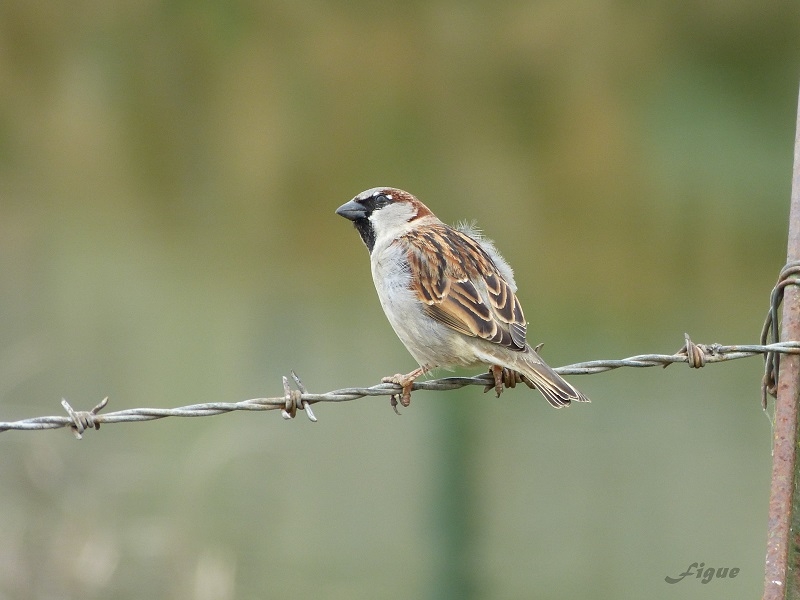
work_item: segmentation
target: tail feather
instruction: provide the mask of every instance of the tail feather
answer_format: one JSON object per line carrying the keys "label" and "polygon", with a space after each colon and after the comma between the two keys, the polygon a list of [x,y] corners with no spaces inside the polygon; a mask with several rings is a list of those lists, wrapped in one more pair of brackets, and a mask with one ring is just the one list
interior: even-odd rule
{"label": "tail feather", "polygon": [[544,362],[526,361],[528,368],[520,371],[537,389],[553,407],[558,408],[569,405],[571,401],[590,402],[588,398],[558,374]]}
{"label": "tail feather", "polygon": [[554,409],[570,405],[571,401],[584,402],[590,402],[590,399],[565,380],[548,365],[544,361],[532,348],[528,347],[525,351],[514,354],[512,361],[505,360],[501,363],[496,363],[521,373],[544,397]]}

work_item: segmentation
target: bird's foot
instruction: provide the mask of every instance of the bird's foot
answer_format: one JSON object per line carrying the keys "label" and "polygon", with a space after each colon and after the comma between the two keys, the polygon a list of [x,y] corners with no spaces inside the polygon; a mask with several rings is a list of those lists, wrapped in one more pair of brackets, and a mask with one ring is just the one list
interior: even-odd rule
{"label": "bird's foot", "polygon": [[522,374],[509,368],[498,365],[492,365],[488,372],[493,376],[494,384],[489,384],[485,386],[484,393],[494,389],[497,397],[499,397],[505,388],[515,388],[517,383],[524,383],[530,388],[535,389],[535,386]]}
{"label": "bird's foot", "polygon": [[[399,395],[399,403],[406,408],[410,405],[412,387],[415,380],[428,370],[420,367],[405,375],[399,373],[392,376],[382,377],[382,383],[392,383],[401,386],[402,389]],[[397,408],[397,395],[393,394],[390,398],[390,403],[394,411],[398,414],[400,414]]]}

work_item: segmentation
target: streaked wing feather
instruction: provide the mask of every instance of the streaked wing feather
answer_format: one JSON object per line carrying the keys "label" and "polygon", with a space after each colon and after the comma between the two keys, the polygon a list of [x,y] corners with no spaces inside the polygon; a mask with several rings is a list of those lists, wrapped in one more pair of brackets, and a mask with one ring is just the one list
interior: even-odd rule
{"label": "streaked wing feather", "polygon": [[463,334],[484,339],[512,349],[524,350],[526,346],[526,322],[518,299],[489,256],[477,242],[463,233],[441,223],[409,232],[405,237],[408,244],[408,256],[411,267],[421,275],[413,280],[412,286],[421,301],[427,305],[427,311],[434,319]]}

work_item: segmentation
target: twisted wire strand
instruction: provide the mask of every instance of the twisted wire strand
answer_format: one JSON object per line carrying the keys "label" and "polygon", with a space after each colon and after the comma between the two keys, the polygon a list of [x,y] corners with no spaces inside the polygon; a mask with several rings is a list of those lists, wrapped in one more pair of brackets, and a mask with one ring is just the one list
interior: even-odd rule
{"label": "twisted wire strand", "polygon": [[[800,284],[800,261],[791,261],[782,268],[776,284],[771,293],[770,300],[770,307],[762,329],[760,340],[761,344],[778,343],[780,335],[780,326],[779,309],[783,300],[786,286]],[[764,355],[765,365],[765,371],[762,383],[762,408],[766,410],[768,395],[775,397],[777,393],[777,388],[780,365],[780,353],[768,352]]]}
{"label": "twisted wire strand", "polygon": [[[134,408],[99,414],[108,402],[107,397],[90,411],[75,411],[66,400],[61,400],[68,416],[44,416],[9,422],[0,422],[0,432],[12,430],[28,431],[70,427],[78,440],[87,429],[99,429],[101,424],[147,421],[170,417],[205,417],[239,411],[281,410],[284,419],[290,419],[303,410],[311,421],[317,421],[310,405],[322,402],[341,402],[376,396],[391,396],[399,393],[401,388],[397,384],[384,383],[369,387],[349,387],[322,393],[309,393],[297,375],[292,371],[292,379],[297,389],[292,388],[287,377],[283,378],[284,396],[268,398],[256,398],[235,402],[215,402],[189,405],[175,408]],[[623,359],[597,360],[572,364],[553,369],[561,375],[593,374],[625,367],[640,368],[659,366],[666,367],[674,363],[688,363],[690,367],[699,368],[706,365],[759,355],[800,354],[800,342],[793,341],[753,345],[694,344],[686,334],[684,346],[675,354],[644,354]],[[414,383],[412,390],[447,391],[473,385],[494,387],[493,377],[489,373],[473,377],[448,377]]]}

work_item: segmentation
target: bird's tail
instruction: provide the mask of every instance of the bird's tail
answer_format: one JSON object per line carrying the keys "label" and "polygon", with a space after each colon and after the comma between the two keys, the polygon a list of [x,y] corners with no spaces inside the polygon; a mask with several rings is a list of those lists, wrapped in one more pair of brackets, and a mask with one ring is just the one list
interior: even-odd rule
{"label": "bird's tail", "polygon": [[569,405],[571,401],[590,402],[589,398],[584,395],[546,364],[534,349],[528,347],[524,352],[513,353],[511,357],[504,356],[504,366],[523,374],[530,384],[538,390],[553,407],[558,408]]}

